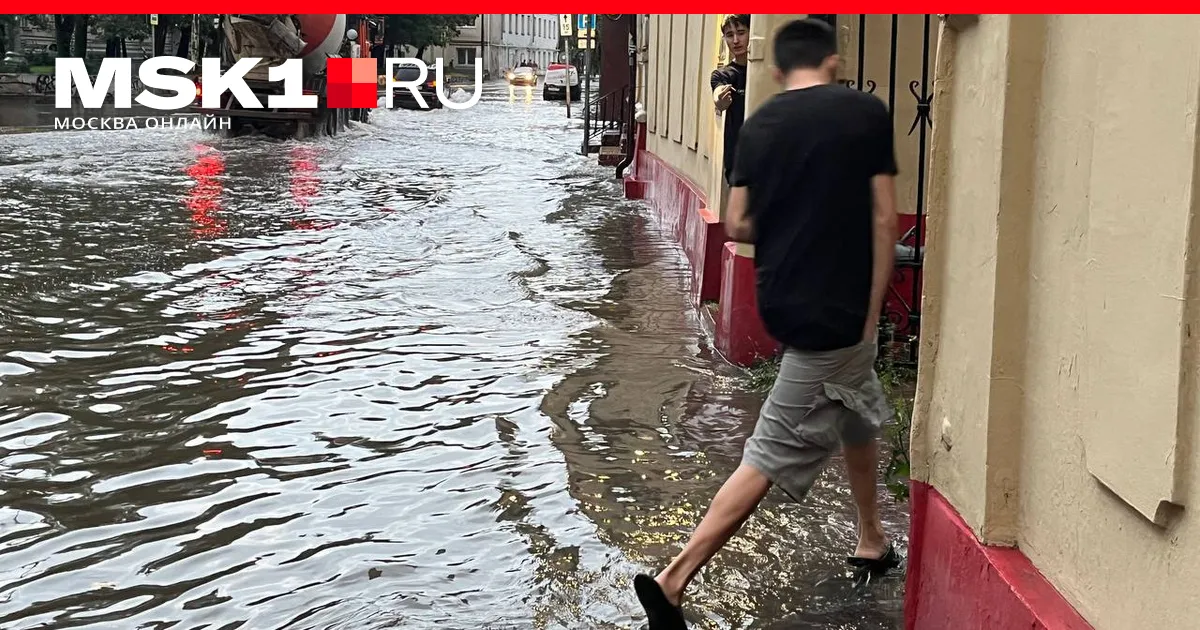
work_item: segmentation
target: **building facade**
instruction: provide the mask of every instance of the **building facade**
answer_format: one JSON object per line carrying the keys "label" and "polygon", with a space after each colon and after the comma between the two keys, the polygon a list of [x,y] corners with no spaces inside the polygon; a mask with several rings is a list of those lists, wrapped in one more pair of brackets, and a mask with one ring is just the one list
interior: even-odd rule
{"label": "building facade", "polygon": [[487,76],[495,77],[505,70],[515,67],[524,61],[536,63],[542,70],[559,58],[558,14],[484,14],[477,17],[474,23],[458,29],[458,34],[444,47],[433,48],[425,53],[429,60],[440,57],[448,63],[453,62],[455,68],[472,70],[481,56]]}
{"label": "building facade", "polygon": [[[1200,136],[1195,112],[1200,110],[1200,17],[1046,15],[824,15],[839,32],[844,84],[872,92],[890,106],[894,118],[901,220],[921,232],[927,221],[927,255],[919,257],[910,314],[920,320],[919,373],[911,438],[912,491],[905,615],[908,630],[1037,628],[1120,630],[1177,625],[1200,614],[1200,568],[1191,560],[1200,547],[1200,521],[1191,509],[1200,496],[1200,280]],[[625,181],[627,196],[646,199],[662,230],[678,239],[693,269],[695,302],[711,321],[715,344],[727,359],[744,365],[776,349],[756,323],[752,248],[725,242],[721,224],[721,119],[712,106],[707,75],[721,62],[720,15],[652,15],[639,18],[638,99],[641,109],[635,161]],[[769,45],[775,28],[798,15],[752,15],[747,94],[747,115],[778,89],[771,78]]]}
{"label": "building facade", "polygon": [[1195,112],[1200,108],[1200,18],[1193,16],[984,15],[951,17],[939,25],[930,178],[930,247],[925,288],[922,352],[912,439],[914,494],[909,594],[914,627],[927,628],[948,618],[964,629],[994,619],[997,627],[1130,629],[1186,625],[1200,613],[1200,569],[1193,560],[1200,547],[1200,465],[1198,337],[1200,322],[1200,220],[1200,149]]}

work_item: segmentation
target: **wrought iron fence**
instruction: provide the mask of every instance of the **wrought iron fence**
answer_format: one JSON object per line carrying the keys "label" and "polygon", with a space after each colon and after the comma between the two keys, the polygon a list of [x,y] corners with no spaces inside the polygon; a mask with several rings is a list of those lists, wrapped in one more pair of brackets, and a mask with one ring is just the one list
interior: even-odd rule
{"label": "wrought iron fence", "polygon": [[606,132],[627,133],[632,119],[634,91],[631,85],[594,97],[587,101],[584,110],[584,138],[582,153],[591,153],[598,145],[592,142],[599,139],[602,144]]}
{"label": "wrought iron fence", "polygon": [[[902,187],[898,194],[904,234],[897,240],[895,273],[885,301],[880,328],[880,351],[895,363],[916,365],[919,346],[923,268],[925,241],[926,192],[929,133],[932,128],[931,46],[930,41],[932,15],[903,16],[909,26],[915,26],[911,20],[920,20],[918,28],[908,28],[901,32],[901,15],[890,14],[890,32],[886,40],[879,36],[879,27],[869,28],[869,22],[878,23],[883,16],[858,15],[813,15],[837,28],[839,20],[851,20],[846,26],[857,31],[856,49],[852,51],[856,67],[852,73],[853,79],[842,79],[843,84],[875,95],[880,85],[881,64],[872,61],[880,59],[876,47],[888,42],[886,93],[877,95],[886,100],[894,128],[900,129],[896,120],[898,99],[913,98],[913,118],[907,126],[907,137],[915,137],[915,147],[910,143],[897,143],[897,159],[901,169],[909,169],[914,175],[909,186]],[[919,47],[920,70],[908,63],[905,77],[898,79],[898,56],[902,53],[909,59],[915,59]],[[913,46],[917,32],[921,34],[919,46]]]}

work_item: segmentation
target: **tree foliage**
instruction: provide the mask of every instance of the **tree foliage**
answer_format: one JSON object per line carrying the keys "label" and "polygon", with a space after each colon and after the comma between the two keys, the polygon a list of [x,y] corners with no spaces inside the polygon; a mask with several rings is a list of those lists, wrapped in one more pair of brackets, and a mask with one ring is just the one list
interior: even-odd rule
{"label": "tree foliage", "polygon": [[94,16],[91,24],[93,32],[107,39],[143,40],[150,34],[150,27],[148,19],[145,15],[137,14],[133,15],[121,14],[103,14]]}
{"label": "tree foliage", "polygon": [[390,15],[386,18],[385,45],[407,46],[417,49],[418,55],[430,46],[445,46],[457,33],[460,27],[473,24],[478,14],[434,14],[432,15]]}
{"label": "tree foliage", "polygon": [[0,14],[0,56],[7,51],[8,46],[15,38],[15,34],[19,31],[22,18],[30,23],[36,28],[45,28],[47,25],[46,15],[36,14]]}
{"label": "tree foliage", "polygon": [[0,56],[7,51],[7,47],[10,42],[11,33],[15,32],[19,27],[18,25],[19,15],[4,14],[0,14]]}

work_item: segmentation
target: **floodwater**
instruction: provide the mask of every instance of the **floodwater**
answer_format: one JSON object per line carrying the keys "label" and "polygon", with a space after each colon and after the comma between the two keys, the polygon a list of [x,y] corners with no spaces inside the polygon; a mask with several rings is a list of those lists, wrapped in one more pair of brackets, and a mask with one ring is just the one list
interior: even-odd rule
{"label": "floodwater", "polygon": [[[737,459],[762,397],[714,355],[686,298],[687,272],[677,248],[658,235],[640,204],[624,201],[612,171],[578,155],[580,121],[567,121],[563,106],[492,85],[483,101],[468,111],[382,111],[342,136],[299,142],[217,138],[197,129],[0,134],[0,504],[0,626],[8,630],[63,628],[185,630],[643,628],[645,623],[630,586],[633,573],[659,569],[678,548]],[[775,492],[690,591],[687,607],[698,628],[895,628],[899,623],[903,577],[889,577],[859,593],[851,587],[841,558],[854,547],[853,510],[837,459],[804,505],[795,505]],[[902,541],[907,517],[881,488],[890,533]]]}

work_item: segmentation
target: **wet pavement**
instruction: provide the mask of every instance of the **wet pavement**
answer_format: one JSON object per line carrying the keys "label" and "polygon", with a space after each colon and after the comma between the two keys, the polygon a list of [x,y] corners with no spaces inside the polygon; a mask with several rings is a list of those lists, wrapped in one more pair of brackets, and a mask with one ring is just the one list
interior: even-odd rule
{"label": "wet pavement", "polygon": [[[677,550],[736,461],[761,400],[712,351],[686,298],[687,270],[679,251],[656,233],[641,205],[623,200],[612,171],[578,155],[580,121],[567,121],[563,106],[490,85],[483,101],[469,111],[379,111],[344,135],[301,142],[217,138],[195,129],[0,134],[0,424],[0,627],[258,630],[414,628],[463,629],[596,629],[645,627],[629,582],[634,573],[658,568]],[[698,628],[789,628],[874,629],[899,627],[902,577],[889,577],[860,593],[851,588],[841,558],[854,547],[853,510],[837,459],[803,506],[774,493],[692,589],[687,606]],[[899,539],[906,531],[904,507],[884,498],[888,530]]]}

